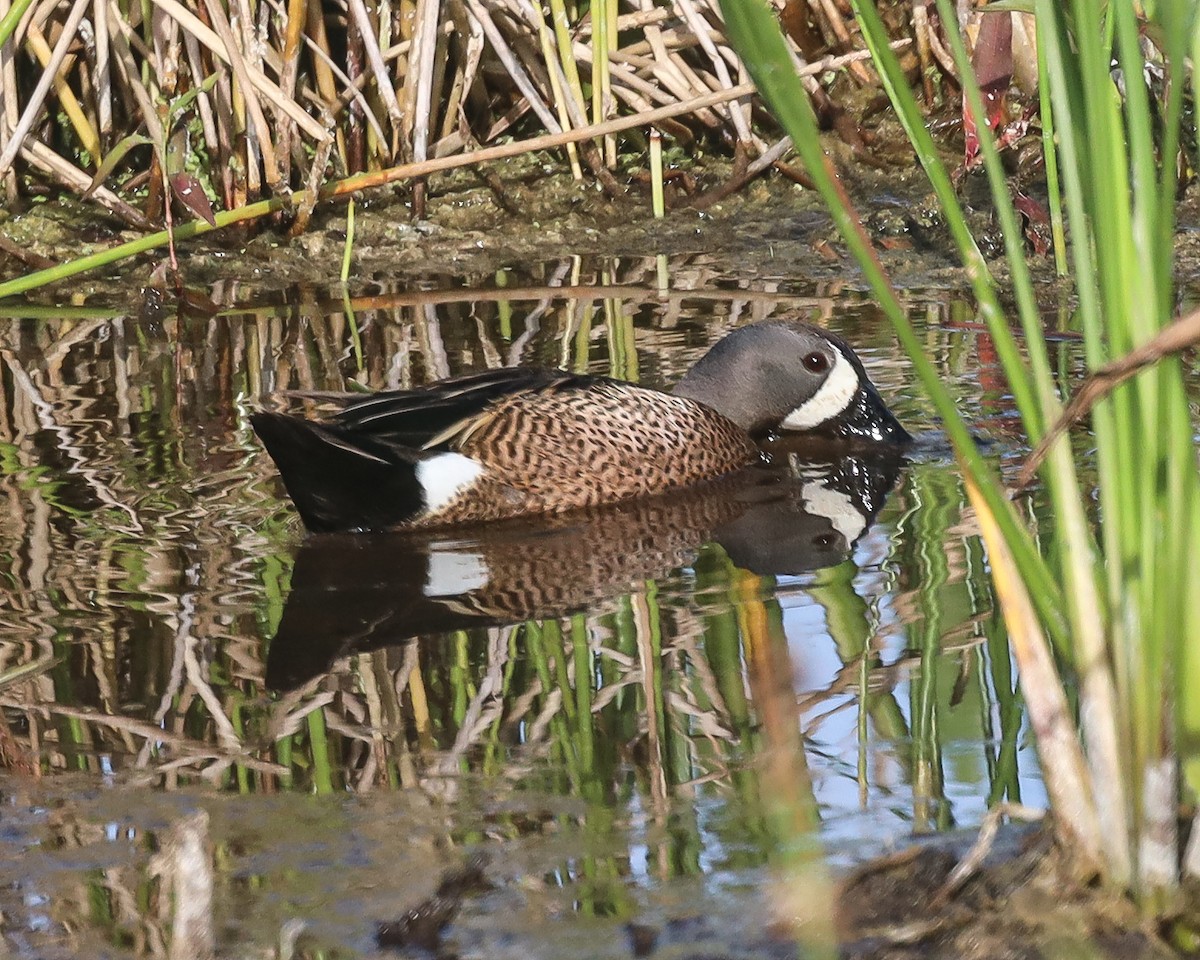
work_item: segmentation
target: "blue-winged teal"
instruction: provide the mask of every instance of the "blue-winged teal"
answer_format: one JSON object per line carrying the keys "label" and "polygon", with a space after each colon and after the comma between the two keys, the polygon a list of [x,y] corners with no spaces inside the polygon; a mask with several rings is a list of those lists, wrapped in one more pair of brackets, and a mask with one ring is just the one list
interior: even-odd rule
{"label": "blue-winged teal", "polygon": [[385,392],[351,402],[330,420],[318,422],[286,414],[257,413],[251,424],[280,469],[287,490],[309,531],[407,529],[558,512],[660,492],[720,476],[754,462],[761,455],[753,440],[774,430],[797,431],[840,444],[905,444],[910,438],[884,405],[854,352],[839,337],[805,323],[774,321],[745,326],[720,340],[668,394],[603,377],[532,368],[505,368],[450,379],[409,391]]}

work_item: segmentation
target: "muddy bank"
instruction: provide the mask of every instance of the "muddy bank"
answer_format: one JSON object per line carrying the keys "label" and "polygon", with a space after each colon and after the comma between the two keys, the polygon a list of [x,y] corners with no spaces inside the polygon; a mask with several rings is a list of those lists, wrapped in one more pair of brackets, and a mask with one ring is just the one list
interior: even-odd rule
{"label": "muddy bank", "polygon": [[[571,255],[614,257],[706,255],[738,268],[744,275],[801,282],[835,280],[861,284],[860,273],[838,238],[819,196],[773,169],[746,182],[727,158],[701,156],[668,173],[665,220],[652,219],[648,172],[628,166],[617,174],[623,197],[608,197],[592,177],[576,182],[557,156],[539,154],[447,173],[430,180],[426,219],[413,220],[409,187],[395,186],[366,192],[357,197],[351,283],[400,283],[440,276],[482,276],[509,266]],[[903,288],[967,287],[957,253],[924,174],[895,122],[885,118],[872,133],[870,163],[832,135],[825,143],[894,283]],[[346,239],[346,206],[340,202],[321,205],[305,233],[289,238],[288,224],[277,219],[233,226],[180,245],[180,264],[185,283],[197,286],[236,281],[275,290],[295,284],[330,285],[339,280]],[[13,277],[49,262],[64,262],[137,237],[93,206],[61,197],[0,212],[0,276]],[[146,285],[168,255],[165,248],[35,293],[34,300],[102,298],[110,302]],[[1006,277],[1002,241],[982,172],[964,176],[959,187],[976,238],[1003,290]],[[1178,207],[1178,271],[1182,290],[1200,282],[1200,189],[1193,185]],[[1066,286],[1054,277],[1052,257],[1030,252],[1029,264],[1046,297],[1067,296]],[[1013,185],[1045,207],[1045,183],[1027,172],[1014,175]],[[952,141],[943,158],[951,169],[962,161]],[[1030,226],[1030,237],[1046,229]]]}
{"label": "muddy bank", "polygon": [[[597,877],[591,894],[562,881],[562,863],[597,842],[579,802],[529,793],[485,800],[486,784],[461,781],[470,802],[447,805],[422,792],[307,798],[293,794],[239,797],[197,790],[170,793],[124,788],[102,789],[68,775],[37,785],[0,773],[0,805],[7,826],[1,841],[5,933],[17,957],[129,956],[134,945],[168,941],[187,923],[195,943],[208,943],[216,956],[340,956],[478,958],[598,957],[607,960],[793,960],[811,949],[780,908],[795,896],[771,867],[742,867],[716,889],[698,877],[650,887]],[[932,899],[975,839],[972,830],[940,835],[844,873],[838,881],[837,927],[846,960],[1030,960],[1050,956],[1156,960],[1178,956],[1126,899],[1078,882],[1055,852],[1041,827],[1004,830],[984,870],[938,907]],[[81,927],[72,905],[91,898],[92,913]],[[335,888],[327,877],[331,862],[339,864],[347,882]],[[618,821],[613,839],[620,844],[637,826]],[[187,889],[186,902],[170,895]],[[491,837],[477,832],[491,822]]]}
{"label": "muddy bank", "polygon": [[[855,280],[859,273],[840,243],[818,196],[777,174],[762,175],[727,198],[708,203],[734,173],[727,163],[713,161],[673,182],[666,219],[655,221],[650,213],[649,186],[636,177],[625,180],[626,197],[609,199],[592,183],[574,181],[556,165],[524,157],[477,173],[464,170],[435,183],[426,220],[413,222],[405,189],[376,190],[357,203],[351,282],[399,283],[436,276],[486,275],[510,265],[573,255],[628,257],[710,255],[739,268],[745,275],[803,281]],[[196,286],[233,281],[276,289],[298,283],[328,285],[338,281],[346,238],[346,208],[341,204],[321,207],[306,233],[289,240],[285,224],[238,225],[180,245],[180,264],[186,283]],[[858,165],[845,176],[895,282],[906,287],[963,286],[962,272],[921,173],[915,169],[882,171]],[[88,207],[66,198],[0,214],[0,275],[16,276],[30,269],[12,251],[61,263],[135,237]],[[163,249],[33,294],[39,301],[90,298],[112,300],[146,284],[167,253]]]}
{"label": "muddy bank", "polygon": [[944,886],[972,842],[966,834],[945,836],[863,865],[846,878],[840,889],[838,921],[844,956],[858,960],[916,960],[920,958],[1022,960],[1053,956],[1080,956],[1146,960],[1179,956],[1164,940],[1162,931],[1142,919],[1129,898],[1082,880],[1051,841],[1045,828],[1008,828],[982,870],[951,895],[943,895]]}

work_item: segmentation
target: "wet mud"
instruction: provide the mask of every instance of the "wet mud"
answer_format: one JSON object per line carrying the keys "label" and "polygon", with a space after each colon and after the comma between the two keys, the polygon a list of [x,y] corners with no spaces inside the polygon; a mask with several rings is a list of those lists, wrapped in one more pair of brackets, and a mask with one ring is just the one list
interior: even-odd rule
{"label": "wet mud", "polygon": [[[652,218],[648,185],[641,170],[625,174],[625,196],[607,197],[595,183],[574,180],[551,159],[523,157],[490,166],[485,172],[458,171],[433,181],[425,220],[414,220],[406,188],[381,188],[358,197],[352,248],[351,290],[367,284],[496,272],[510,265],[571,255],[604,257],[706,255],[740,266],[747,276],[786,277],[809,281],[841,280],[864,287],[817,194],[773,172],[761,175],[730,195],[710,201],[735,174],[728,162],[709,158],[668,185],[668,213],[662,221]],[[876,166],[843,157],[841,175],[893,282],[902,288],[967,286],[954,246],[921,168],[892,151],[889,162]],[[306,232],[290,238],[286,223],[270,220],[232,227],[180,244],[180,265],[184,283],[190,287],[233,282],[273,288],[296,284],[326,285],[338,282],[347,238],[346,208],[340,203],[321,206]],[[15,276],[31,268],[11,256],[16,249],[47,262],[61,262],[109,247],[135,235],[76,201],[64,198],[0,213],[0,275]],[[163,249],[33,294],[35,301],[114,302],[149,285],[162,285]],[[961,188],[976,238],[1003,290],[1005,278],[1003,245],[981,174],[964,178]],[[1200,189],[1193,188],[1180,200],[1177,254],[1181,287],[1192,288],[1200,281]],[[1070,299],[1069,285],[1055,278],[1051,258],[1030,252],[1029,264],[1045,298]]]}

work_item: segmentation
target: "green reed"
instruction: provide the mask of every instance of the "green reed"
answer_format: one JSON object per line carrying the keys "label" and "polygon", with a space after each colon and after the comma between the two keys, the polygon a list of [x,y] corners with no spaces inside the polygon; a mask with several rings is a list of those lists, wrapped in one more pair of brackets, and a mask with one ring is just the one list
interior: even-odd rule
{"label": "green reed", "polygon": [[950,576],[946,545],[949,539],[949,528],[961,502],[961,495],[946,472],[915,472],[910,482],[910,490],[922,507],[913,513],[912,538],[918,547],[916,565],[918,574],[917,603],[922,621],[911,644],[916,647],[920,658],[919,674],[910,687],[910,704],[914,805],[914,828],[917,832],[949,828],[949,806],[944,787],[939,679],[942,648],[945,593]]}
{"label": "green reed", "polygon": [[[1060,436],[1039,470],[1054,517],[1035,531],[1009,500],[999,477],[984,464],[949,396],[923,352],[822,152],[808,102],[800,90],[774,19],[759,1],[722,4],[732,36],[763,93],[788,129],[945,423],[985,530],[991,565],[1016,653],[1060,834],[1110,879],[1138,891],[1149,908],[1161,907],[1180,878],[1174,811],[1176,802],[1200,783],[1194,744],[1200,739],[1200,709],[1180,694],[1200,663],[1189,638],[1200,633],[1200,592],[1188,586],[1188,573],[1200,564],[1200,480],[1181,362],[1169,355],[1106,395],[1092,410],[1101,519],[1095,527],[1086,519],[1093,483],[1080,479],[1069,442]],[[1053,119],[1058,153],[1047,158],[1061,178],[1078,310],[1089,369],[1095,371],[1153,340],[1172,322],[1175,206],[1186,54],[1200,46],[1194,35],[1196,3],[1148,5],[1152,21],[1143,24],[1129,2],[1036,1],[990,5],[1036,12],[1047,128]],[[938,195],[1031,442],[1038,442],[1061,416],[1063,403],[1053,378],[1020,230],[993,138],[980,122],[984,163],[1003,233],[1022,342],[1018,345],[943,165],[872,3],[851,1],[890,98]],[[1066,703],[1046,645],[1048,638],[1070,654],[1080,682],[1081,741],[1064,738]],[[1144,82],[1143,25],[1171,79],[1162,97],[1153,97]],[[985,116],[962,39],[952,29],[948,37],[972,113]],[[937,0],[943,24],[958,22],[950,0]],[[1181,779],[1175,742],[1191,747]],[[1117,58],[1120,86],[1110,66]]]}

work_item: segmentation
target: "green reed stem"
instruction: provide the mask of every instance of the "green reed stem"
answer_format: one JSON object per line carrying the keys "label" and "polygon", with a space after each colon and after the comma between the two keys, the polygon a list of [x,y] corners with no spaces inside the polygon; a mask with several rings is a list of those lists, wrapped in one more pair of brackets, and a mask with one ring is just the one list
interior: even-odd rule
{"label": "green reed stem", "polygon": [[16,0],[0,22],[0,48],[6,43],[34,0]]}
{"label": "green reed stem", "polygon": [[[820,136],[810,103],[794,73],[791,58],[773,15],[761,0],[723,0],[722,9],[729,33],[760,90],[792,138],[818,188],[843,239],[855,257],[935,407],[964,469],[972,476],[1010,543],[1020,569],[1032,585],[1032,595],[1051,634],[1064,644],[1067,635],[1062,592],[977,447],[952,398],[887,279],[869,241],[821,146]],[[1000,356],[1018,356],[1010,333],[1006,331],[984,262],[964,224],[958,228],[951,217],[951,230],[967,251],[967,273],[974,284]],[[890,95],[912,104],[912,114],[920,115],[873,5],[859,2],[857,11],[866,36],[881,47],[878,64]],[[914,143],[935,187],[951,187],[924,127],[913,127]],[[1041,424],[1031,387],[1014,384],[1014,393],[1034,424]]]}
{"label": "green reed stem", "polygon": [[355,233],[355,201],[352,197],[347,204],[346,227],[346,235],[340,277],[342,284],[347,283],[350,273]]}

